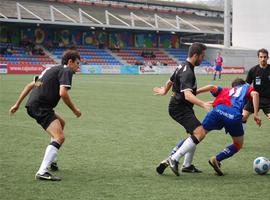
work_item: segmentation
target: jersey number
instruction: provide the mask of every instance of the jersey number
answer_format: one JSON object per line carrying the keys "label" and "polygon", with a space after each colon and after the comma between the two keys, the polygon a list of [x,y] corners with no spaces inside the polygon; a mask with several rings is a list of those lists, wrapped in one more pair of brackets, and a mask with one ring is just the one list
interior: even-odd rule
{"label": "jersey number", "polygon": [[229,92],[229,96],[238,97],[239,97],[242,89],[242,87],[238,88],[232,88]]}

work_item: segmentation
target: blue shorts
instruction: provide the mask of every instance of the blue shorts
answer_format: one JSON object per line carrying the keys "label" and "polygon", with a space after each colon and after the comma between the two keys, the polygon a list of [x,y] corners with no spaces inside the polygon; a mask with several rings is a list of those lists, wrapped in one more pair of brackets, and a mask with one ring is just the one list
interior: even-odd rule
{"label": "blue shorts", "polygon": [[215,68],[216,71],[222,71],[222,67],[217,65]]}
{"label": "blue shorts", "polygon": [[207,115],[204,119],[202,123],[203,126],[205,130],[209,131],[216,130],[220,130],[225,127],[225,132],[230,134],[232,137],[236,137],[243,136],[244,132],[242,124],[242,113],[241,113],[233,108],[223,105],[219,105],[216,107],[210,112]]}

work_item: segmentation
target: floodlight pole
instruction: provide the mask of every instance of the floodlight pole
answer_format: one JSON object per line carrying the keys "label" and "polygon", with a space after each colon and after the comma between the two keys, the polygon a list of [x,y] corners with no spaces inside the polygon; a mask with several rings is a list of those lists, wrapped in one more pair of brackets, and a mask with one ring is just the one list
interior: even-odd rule
{"label": "floodlight pole", "polygon": [[231,32],[231,18],[230,14],[231,12],[230,13],[231,7],[231,0],[225,0],[224,3],[224,45],[226,48],[230,48],[230,44],[231,38],[230,34]]}

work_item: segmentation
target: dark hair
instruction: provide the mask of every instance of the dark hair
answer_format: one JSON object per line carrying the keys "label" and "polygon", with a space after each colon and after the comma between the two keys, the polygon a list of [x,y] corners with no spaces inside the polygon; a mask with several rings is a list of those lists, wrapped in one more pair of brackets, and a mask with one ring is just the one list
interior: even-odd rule
{"label": "dark hair", "polygon": [[236,79],[232,81],[232,87],[236,87],[242,85],[246,83],[246,81],[241,78],[236,78]]}
{"label": "dark hair", "polygon": [[69,60],[71,59],[74,63],[76,59],[80,59],[79,60],[81,59],[80,56],[79,52],[76,50],[68,50],[64,52],[62,59],[62,65],[67,65]]}
{"label": "dark hair", "polygon": [[258,58],[260,53],[267,54],[267,58],[268,56],[268,51],[266,49],[262,48],[263,49],[259,49],[257,52],[257,53]]}
{"label": "dark hair", "polygon": [[207,49],[206,45],[205,45],[201,43],[196,42],[192,44],[189,48],[188,57],[190,58],[195,54],[201,55],[203,51]]}

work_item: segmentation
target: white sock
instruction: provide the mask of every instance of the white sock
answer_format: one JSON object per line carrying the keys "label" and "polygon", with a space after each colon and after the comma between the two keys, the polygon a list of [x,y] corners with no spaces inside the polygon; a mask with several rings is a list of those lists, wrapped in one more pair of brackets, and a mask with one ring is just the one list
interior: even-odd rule
{"label": "white sock", "polygon": [[171,156],[172,159],[177,161],[188,152],[192,150],[196,145],[191,138],[190,136],[189,138],[187,138],[180,148],[176,151],[176,153]]}
{"label": "white sock", "polygon": [[[58,159],[57,156],[57,154],[52,162],[55,162],[56,163]],[[53,137],[51,137],[51,142],[55,141]]]}
{"label": "white sock", "polygon": [[51,163],[55,158],[57,156],[58,150],[57,148],[52,145],[48,145],[46,149],[44,157],[40,167],[37,173],[41,174],[45,174],[43,173],[48,172],[48,168]]}
{"label": "white sock", "polygon": [[190,151],[185,154],[184,163],[183,161],[183,166],[187,167],[191,166],[195,152],[196,148],[196,146],[194,146],[194,148]]}

